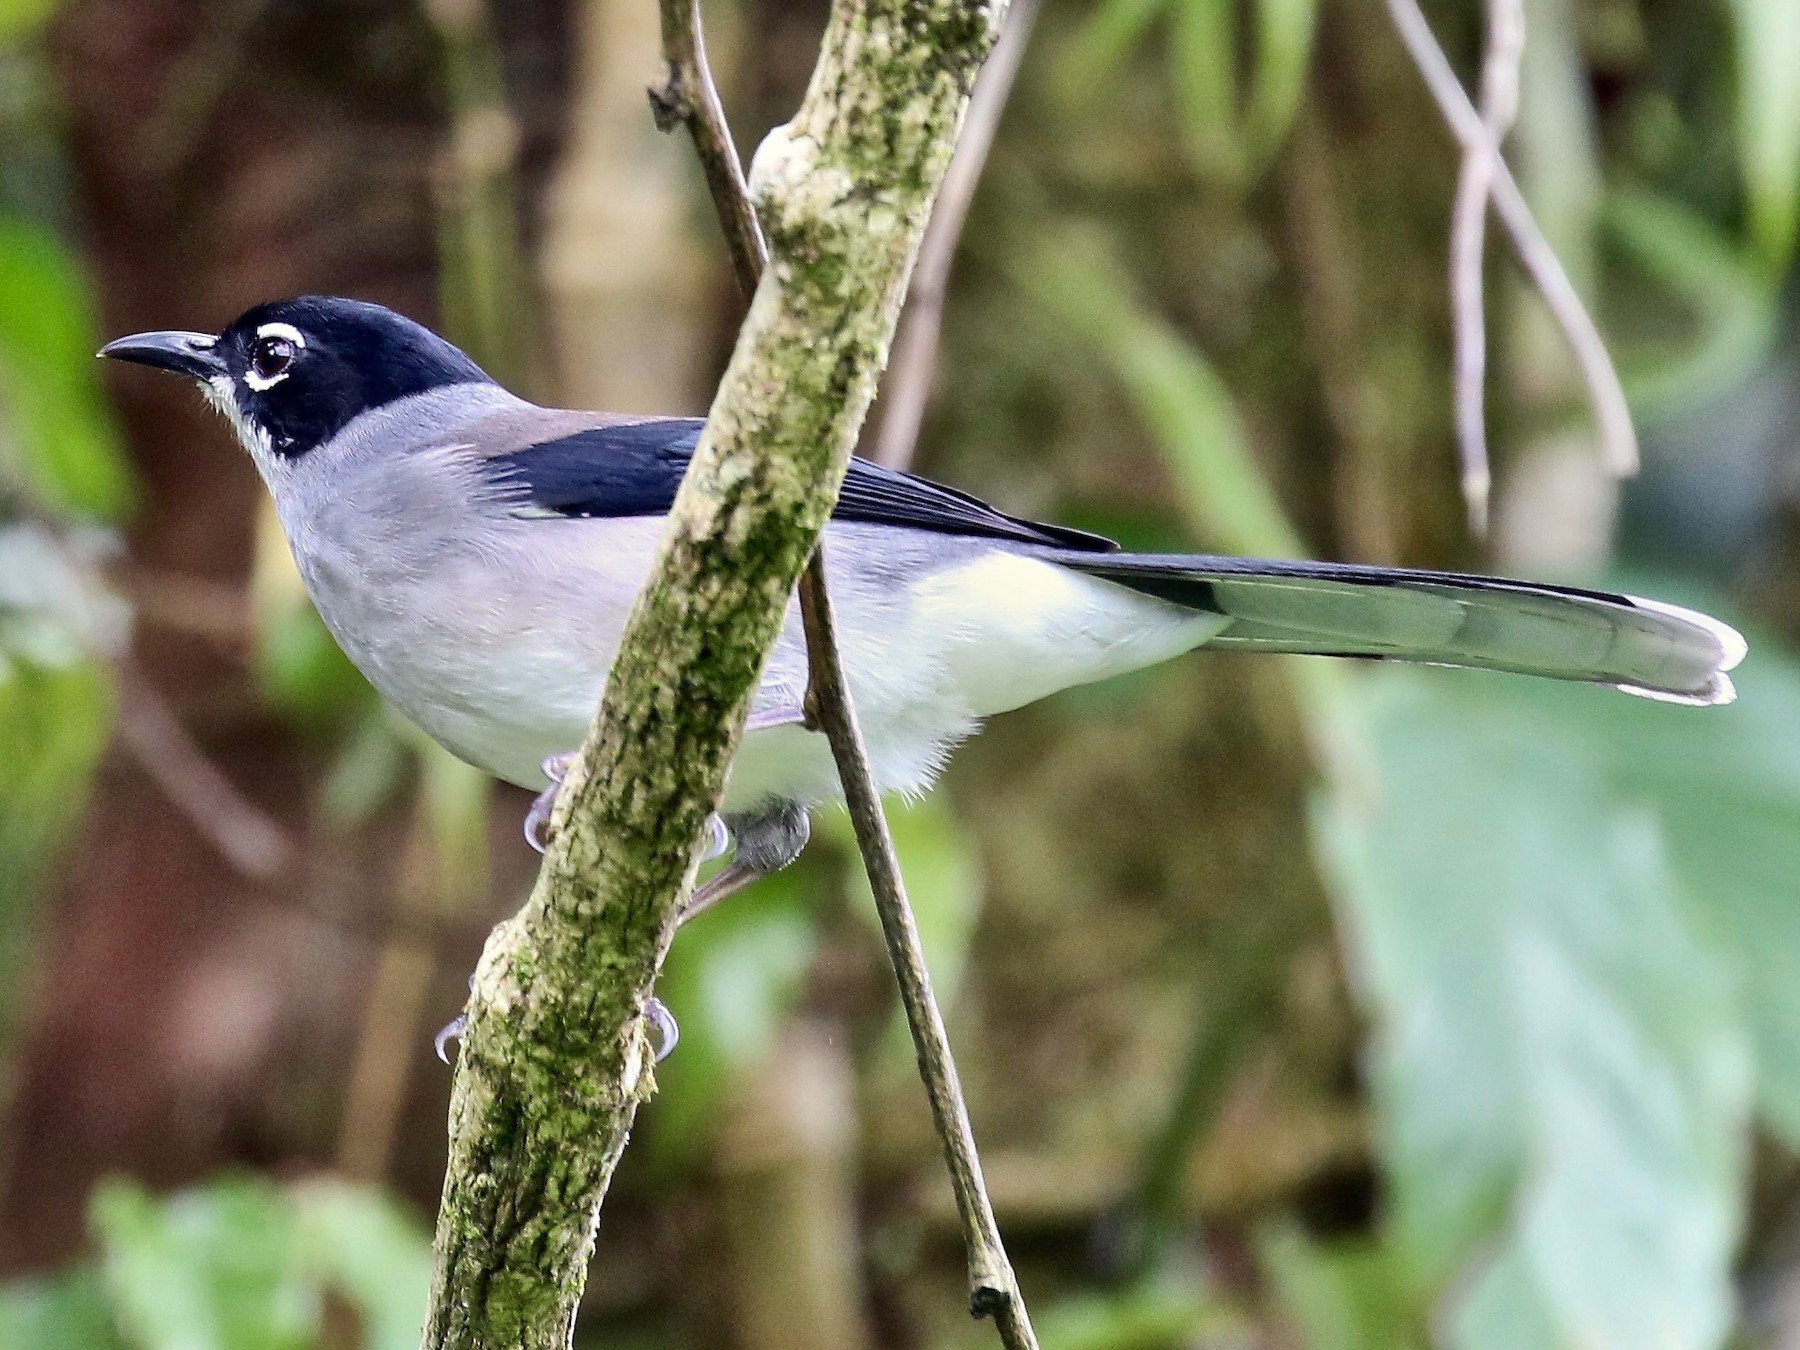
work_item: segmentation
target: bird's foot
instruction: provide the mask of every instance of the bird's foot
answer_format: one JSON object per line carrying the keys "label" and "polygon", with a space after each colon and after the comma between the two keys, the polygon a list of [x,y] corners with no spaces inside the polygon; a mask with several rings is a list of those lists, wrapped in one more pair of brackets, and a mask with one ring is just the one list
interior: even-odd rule
{"label": "bird's foot", "polygon": [[[541,768],[550,781],[547,787],[536,796],[524,819],[523,830],[527,842],[536,852],[545,853],[548,841],[548,828],[557,795],[574,757],[573,751],[545,758]],[[732,842],[731,835],[724,821],[716,812],[709,816],[707,824],[708,836],[701,862],[712,861],[730,850]]]}
{"label": "bird's foot", "polygon": [[787,866],[799,856],[810,836],[810,821],[805,808],[793,803],[782,803],[756,816],[733,816],[728,837],[735,834],[736,848],[733,860],[695,890],[679,916],[682,923],[768,875]]}
{"label": "bird's foot", "polygon": [[[658,1041],[655,1062],[661,1063],[675,1050],[680,1038],[679,1026],[670,1010],[658,999],[651,997],[646,1009],[646,1020],[656,1032]],[[438,1058],[446,1064],[450,1063],[447,1047],[453,1042],[459,1042],[467,1031],[468,1022],[467,1013],[460,1013],[435,1035],[433,1045]]]}
{"label": "bird's foot", "polygon": [[676,1020],[666,1005],[652,996],[646,1008],[646,1019],[657,1032],[658,1042],[655,1059],[655,1063],[661,1063],[673,1053],[680,1039],[680,1031]]}

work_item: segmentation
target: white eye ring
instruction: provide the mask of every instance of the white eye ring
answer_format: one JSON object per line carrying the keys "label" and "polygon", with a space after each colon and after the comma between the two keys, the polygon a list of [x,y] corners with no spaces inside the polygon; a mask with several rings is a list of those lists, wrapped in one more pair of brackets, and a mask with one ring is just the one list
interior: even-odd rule
{"label": "white eye ring", "polygon": [[[281,322],[270,322],[262,325],[258,328],[252,349],[268,340],[284,341],[292,345],[296,353],[306,348],[305,336],[292,325]],[[259,375],[253,365],[246,371],[244,379],[247,386],[256,392],[264,392],[288,377],[289,370],[285,368],[270,376]]]}

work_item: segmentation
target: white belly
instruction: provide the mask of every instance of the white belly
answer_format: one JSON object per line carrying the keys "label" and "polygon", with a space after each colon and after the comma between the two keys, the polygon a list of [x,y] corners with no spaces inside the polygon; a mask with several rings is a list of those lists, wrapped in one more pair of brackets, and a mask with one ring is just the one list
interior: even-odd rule
{"label": "white belly", "polygon": [[[833,567],[830,580],[851,689],[877,781],[884,791],[917,794],[928,789],[954,745],[975,730],[983,718],[1031,703],[1061,690],[1162,661],[1197,646],[1227,621],[1219,616],[1198,614],[1035,558],[997,550],[981,550],[945,565],[919,569],[903,588],[891,587],[891,575]],[[726,804],[733,809],[773,797],[810,803],[839,797],[836,771],[822,738],[792,727],[748,735],[734,767]],[[803,679],[804,659],[797,617],[792,615],[768,673],[791,685]],[[867,527],[837,526],[828,537],[827,558],[836,539]]]}

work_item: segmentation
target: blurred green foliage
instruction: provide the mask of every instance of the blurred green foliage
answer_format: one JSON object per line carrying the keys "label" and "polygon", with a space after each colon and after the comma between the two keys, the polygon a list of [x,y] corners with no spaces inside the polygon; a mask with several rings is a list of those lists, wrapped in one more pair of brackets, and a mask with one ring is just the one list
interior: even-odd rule
{"label": "blurred green foliage", "polygon": [[[27,986],[41,899],[61,854],[83,817],[89,779],[110,732],[114,700],[109,662],[122,646],[127,612],[101,578],[101,565],[115,542],[106,527],[121,523],[134,497],[120,436],[96,374],[97,325],[83,269],[62,239],[39,220],[27,217],[0,189],[0,1110],[10,1098],[18,993]],[[0,7],[0,80],[12,83],[0,103],[0,187],[11,182],[9,158],[40,155],[48,134],[28,80],[25,51],[52,4],[14,3]]]}
{"label": "blurred green foliage", "polygon": [[0,6],[0,43],[10,43],[36,33],[55,10],[58,0],[5,0]]}
{"label": "blurred green foliage", "polygon": [[130,505],[131,488],[116,428],[102,393],[94,353],[98,328],[81,272],[64,244],[42,228],[0,213],[0,472],[0,481],[16,484],[47,510],[117,522]]}
{"label": "blurred green foliage", "polygon": [[1420,1350],[1428,1344],[1426,1296],[1390,1246],[1366,1239],[1340,1239],[1327,1245],[1314,1239],[1296,1222],[1272,1219],[1256,1233],[1256,1255],[1282,1313],[1298,1328],[1307,1345],[1332,1350]]}
{"label": "blurred green foliage", "polygon": [[[1747,1136],[1754,1101],[1764,1124],[1793,1143],[1790,1095],[1800,1073],[1790,1031],[1800,919],[1790,878],[1800,869],[1800,747],[1793,734],[1800,669],[1761,642],[1737,707],[1709,716],[1537,682],[1400,670],[1343,673],[1306,662],[1295,687],[1322,747],[1352,748],[1351,761],[1322,753],[1315,831],[1338,895],[1357,991],[1375,1018],[1371,1070],[1388,1196],[1380,1235],[1319,1243],[1290,1223],[1270,1227],[1257,1251],[1275,1296],[1313,1346],[1424,1345],[1429,1322],[1459,1346],[1719,1345],[1733,1324],[1733,1270],[1748,1183]],[[1756,264],[1715,225],[1671,196],[1619,185],[1605,195],[1606,222],[1621,254],[1657,295],[1625,312],[1627,376],[1640,413],[1654,416],[1746,378],[1774,345],[1775,297],[1761,278],[1784,267],[1794,225],[1797,119],[1782,109],[1798,65],[1760,53],[1741,95],[1758,106],[1741,119]],[[1231,551],[1276,556],[1304,553],[1257,463],[1225,382],[1187,338],[1138,300],[1096,233],[1066,233],[1008,261],[1010,275],[1048,311],[1098,347],[1166,456],[1200,539]],[[1105,65],[1155,9],[1114,2],[1098,11],[1081,57]],[[1740,38],[1781,45],[1792,15],[1746,4]]]}
{"label": "blurred green foliage", "polygon": [[96,1190],[91,1219],[99,1258],[59,1277],[0,1286],[0,1345],[19,1350],[297,1350],[319,1344],[328,1324],[334,1328],[331,1344],[368,1350],[411,1350],[418,1342],[430,1276],[429,1240],[419,1223],[378,1193],[336,1181],[316,1181],[285,1188],[251,1177],[227,1177],[159,1200],[128,1180],[113,1181]]}
{"label": "blurred green foliage", "polygon": [[1162,48],[1188,153],[1197,172],[1216,184],[1241,190],[1251,185],[1279,148],[1300,104],[1309,67],[1317,22],[1317,0],[1104,0],[1092,13],[1077,44],[1070,48],[1063,74],[1073,98],[1087,97],[1105,83],[1132,77],[1132,62],[1146,48]]}
{"label": "blurred green foliage", "polygon": [[1730,10],[1735,26],[1737,128],[1741,168],[1748,200],[1750,246],[1767,276],[1778,278],[1792,259],[1797,228],[1800,224],[1800,9],[1779,0],[1731,0]]}
{"label": "blurred green foliage", "polygon": [[1603,222],[1624,256],[1665,299],[1656,322],[1629,344],[1619,343],[1616,357],[1635,417],[1648,427],[1706,397],[1711,391],[1732,387],[1746,379],[1767,356],[1776,342],[1778,297],[1715,224],[1674,198],[1620,185],[1607,191]]}
{"label": "blurred green foliage", "polygon": [[[703,1155],[736,1081],[761,1066],[773,1049],[784,1017],[797,1005],[819,947],[818,918],[826,903],[845,897],[874,940],[880,940],[880,925],[846,814],[836,810],[819,813],[813,846],[804,862],[758,883],[755,904],[725,904],[682,930],[681,939],[671,950],[658,993],[680,1020],[682,1039],[678,1054],[658,1069],[659,1094],[645,1136],[661,1170],[691,1169]],[[940,797],[889,805],[889,820],[940,1006],[953,1007],[980,908],[981,872],[971,842]],[[885,1036],[889,1053],[910,1064],[912,1049],[897,1001]]]}
{"label": "blurred green foliage", "polygon": [[660,1173],[666,1176],[686,1171],[703,1158],[731,1090],[741,1075],[756,1070],[770,1051],[782,1020],[795,1004],[818,945],[813,922],[814,874],[809,862],[760,882],[755,905],[724,904],[690,925],[670,953],[657,994],[680,1020],[681,1042],[676,1055],[657,1068],[657,1107],[645,1117],[645,1138]]}

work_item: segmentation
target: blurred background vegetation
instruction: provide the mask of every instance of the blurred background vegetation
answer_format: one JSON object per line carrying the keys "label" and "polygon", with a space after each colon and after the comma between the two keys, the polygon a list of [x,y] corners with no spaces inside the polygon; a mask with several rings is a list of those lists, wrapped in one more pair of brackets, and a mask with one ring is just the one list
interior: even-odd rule
{"label": "blurred background vegetation", "polygon": [[[1198,657],[1008,716],[959,756],[941,792],[896,820],[1001,1218],[1048,1347],[1800,1346],[1800,508],[1794,259],[1800,220],[1800,10],[1786,0],[1528,0],[1516,171],[1615,349],[1645,442],[1645,472],[1621,492],[1602,473],[1573,364],[1501,244],[1489,249],[1497,527],[1484,545],[1466,534],[1452,450],[1446,258],[1455,150],[1376,0],[1046,0],[962,245],[918,468],[1017,511],[1107,531],[1136,546],[1274,552],[1609,581],[1714,610],[1753,634],[1737,706],[1705,714],[1499,676]],[[448,1091],[429,1038],[457,1010],[486,927],[522,899],[536,860],[518,837],[524,798],[452,763],[386,714],[312,619],[246,459],[189,389],[91,360],[104,337],[155,327],[216,328],[254,301],[311,290],[374,298],[442,326],[522,392],[572,405],[674,413],[705,408],[740,305],[688,145],[653,131],[642,90],[660,75],[651,0],[0,0],[0,1347],[403,1347],[417,1341]],[[843,822],[830,816],[805,863],[682,931],[661,993],[684,1026],[601,1223],[580,1343],[632,1347],[974,1347],[948,1190]],[[745,146],[793,108],[814,56],[825,0],[707,0],[714,59]],[[1464,75],[1478,69],[1483,13],[1446,1],[1429,10]]]}

